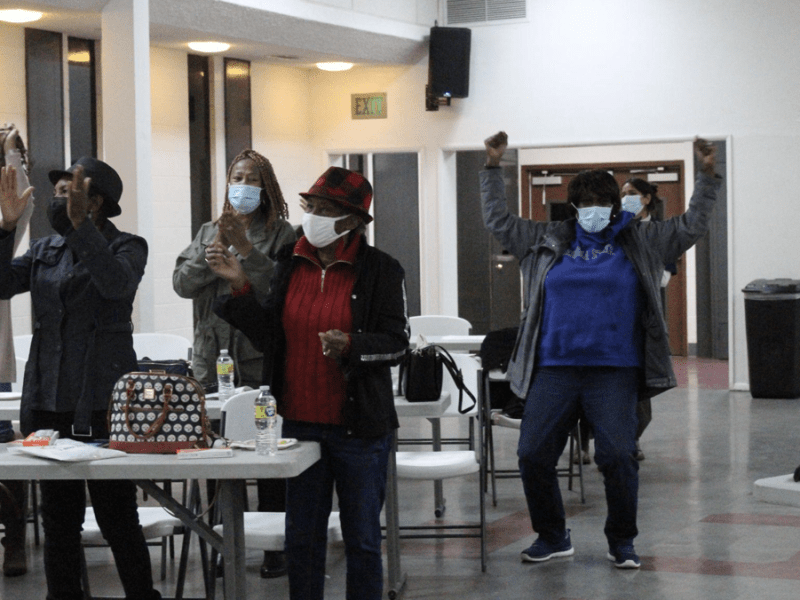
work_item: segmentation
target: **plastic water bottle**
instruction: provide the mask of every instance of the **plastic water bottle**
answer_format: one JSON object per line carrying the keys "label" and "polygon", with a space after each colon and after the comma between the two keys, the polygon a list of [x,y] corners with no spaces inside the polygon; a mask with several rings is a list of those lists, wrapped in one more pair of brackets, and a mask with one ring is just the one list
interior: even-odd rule
{"label": "plastic water bottle", "polygon": [[254,403],[256,434],[256,453],[260,455],[275,455],[277,452],[277,429],[278,425],[277,420],[277,409],[275,397],[271,394],[269,385],[260,386],[260,392]]}
{"label": "plastic water bottle", "polygon": [[218,392],[219,400],[223,403],[234,394],[235,387],[234,382],[235,367],[233,359],[230,357],[227,349],[222,349],[216,363],[218,387]]}

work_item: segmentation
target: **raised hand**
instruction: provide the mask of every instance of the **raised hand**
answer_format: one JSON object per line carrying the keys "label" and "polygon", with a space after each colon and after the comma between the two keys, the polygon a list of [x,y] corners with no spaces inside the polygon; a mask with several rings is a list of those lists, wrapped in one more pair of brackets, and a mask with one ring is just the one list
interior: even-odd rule
{"label": "raised hand", "polygon": [[696,137],[693,144],[696,158],[700,165],[700,170],[709,175],[714,177],[715,171],[716,147],[704,139]]}
{"label": "raised hand", "polygon": [[83,177],[84,172],[83,167],[79,165],[74,169],[72,180],[67,188],[67,214],[75,230],[85,221],[90,209],[89,191],[92,179]]}
{"label": "raised hand", "polygon": [[508,145],[508,137],[506,133],[501,131],[483,140],[484,142],[487,153],[487,157],[486,166],[499,166],[502,157]]}
{"label": "raised hand", "polygon": [[241,264],[237,258],[228,250],[225,244],[218,237],[205,248],[205,260],[209,267],[216,275],[229,282],[234,289],[241,289],[247,283],[247,277]]}
{"label": "raised hand", "polygon": [[11,166],[4,166],[0,171],[0,212],[1,216],[0,223],[0,228],[10,232],[14,230],[26,207],[29,199],[34,190],[34,187],[28,187],[20,197],[17,193],[17,180],[16,169]]}
{"label": "raised hand", "polygon": [[233,245],[242,257],[248,256],[253,247],[246,234],[247,229],[246,222],[250,220],[245,218],[241,215],[232,209],[230,210],[224,210],[217,223],[221,241],[228,245]]}
{"label": "raised hand", "polygon": [[9,129],[3,141],[3,151],[5,155],[10,151],[16,149],[16,145],[18,136],[18,131],[13,124],[6,123],[4,127]]}

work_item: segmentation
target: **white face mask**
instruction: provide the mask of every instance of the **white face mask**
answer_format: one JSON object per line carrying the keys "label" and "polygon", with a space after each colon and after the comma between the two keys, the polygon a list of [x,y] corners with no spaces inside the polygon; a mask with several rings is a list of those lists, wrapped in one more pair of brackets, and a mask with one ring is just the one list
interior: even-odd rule
{"label": "white face mask", "polygon": [[640,195],[627,195],[622,197],[622,211],[630,212],[636,215],[643,209],[642,196]]}
{"label": "white face mask", "polygon": [[304,213],[302,220],[302,226],[304,235],[312,245],[317,248],[324,248],[349,232],[349,229],[337,234],[335,230],[335,222],[346,218],[350,215],[343,215],[339,217],[327,217]]}
{"label": "white face mask", "polygon": [[237,185],[230,185],[228,189],[228,199],[232,207],[241,214],[249,214],[255,211],[261,203],[261,194],[262,188],[253,186],[236,184]]}
{"label": "white face mask", "polygon": [[595,233],[604,229],[610,222],[612,207],[594,206],[582,208],[575,207],[578,212],[578,221],[581,227],[588,233]]}

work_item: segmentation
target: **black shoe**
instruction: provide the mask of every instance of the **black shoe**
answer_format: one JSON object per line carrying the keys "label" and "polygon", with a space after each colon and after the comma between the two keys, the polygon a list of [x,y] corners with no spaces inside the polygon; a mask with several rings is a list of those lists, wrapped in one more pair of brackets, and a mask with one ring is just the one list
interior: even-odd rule
{"label": "black shoe", "polygon": [[636,441],[634,457],[635,459],[636,460],[640,462],[645,460],[645,456],[641,448],[638,440]]}
{"label": "black shoe", "polygon": [[285,553],[281,551],[264,551],[264,559],[260,571],[261,578],[275,578],[283,576],[287,574],[287,568],[286,564]]}

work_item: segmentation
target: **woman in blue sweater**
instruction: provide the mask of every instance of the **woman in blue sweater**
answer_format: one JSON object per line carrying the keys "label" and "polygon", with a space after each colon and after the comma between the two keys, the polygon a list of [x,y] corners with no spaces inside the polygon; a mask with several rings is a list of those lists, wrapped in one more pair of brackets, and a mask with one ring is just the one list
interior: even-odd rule
{"label": "woman in blue sweater", "polygon": [[520,470],[536,541],[522,552],[522,561],[537,562],[574,554],[556,475],[556,465],[581,411],[595,432],[596,461],[604,477],[608,510],[605,531],[609,549],[607,557],[619,568],[637,568],[641,565],[633,544],[637,531],[638,465],[634,457],[637,422],[635,407],[640,393],[649,397],[675,386],[659,288],[664,264],[673,263],[706,232],[719,183],[714,174],[714,148],[699,139],[694,146],[701,166],[688,212],[663,222],[643,223],[621,209],[620,189],[612,175],[603,170],[583,171],[568,185],[568,200],[578,217],[562,222],[535,222],[509,214],[502,179],[498,166],[508,140],[502,131],[486,140],[487,168],[480,173],[483,216],[487,229],[519,260],[524,282],[524,303],[520,331],[508,369],[512,392],[526,400],[518,450]]}

